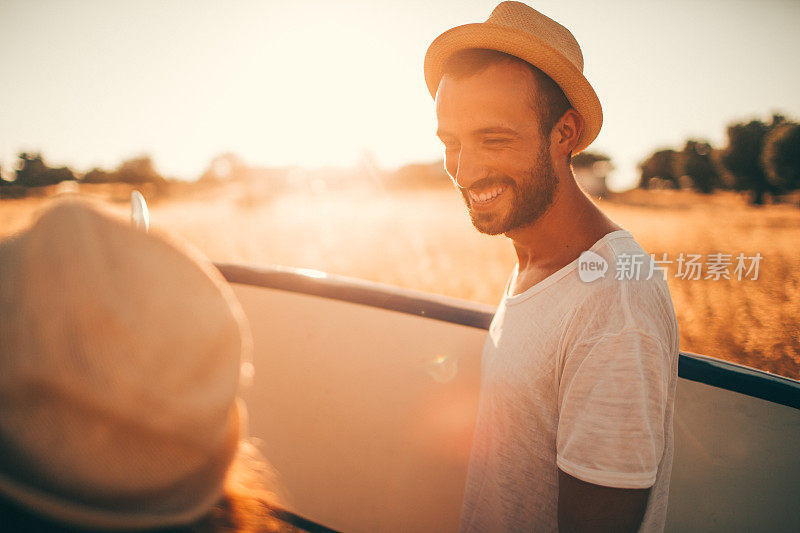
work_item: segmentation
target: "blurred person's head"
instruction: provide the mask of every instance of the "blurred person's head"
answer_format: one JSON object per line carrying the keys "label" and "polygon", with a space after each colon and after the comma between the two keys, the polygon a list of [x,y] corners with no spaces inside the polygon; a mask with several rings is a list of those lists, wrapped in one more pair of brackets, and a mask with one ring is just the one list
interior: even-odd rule
{"label": "blurred person's head", "polygon": [[124,530],[176,528],[243,529],[255,519],[265,528],[270,524],[269,495],[252,474],[253,451],[239,447],[245,424],[244,406],[237,399],[241,366],[250,356],[250,338],[242,310],[219,273],[197,251],[169,237],[141,232],[84,200],[61,200],[44,212],[31,228],[0,242],[0,523],[22,529],[42,528]]}

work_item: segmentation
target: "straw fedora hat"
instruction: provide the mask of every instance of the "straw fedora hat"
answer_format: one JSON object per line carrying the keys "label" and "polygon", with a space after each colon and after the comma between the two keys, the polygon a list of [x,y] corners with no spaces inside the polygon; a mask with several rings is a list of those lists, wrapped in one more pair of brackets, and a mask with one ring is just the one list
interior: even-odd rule
{"label": "straw fedora hat", "polygon": [[583,74],[583,57],[579,44],[569,30],[525,4],[513,1],[505,1],[498,5],[485,22],[465,24],[448,30],[437,37],[428,48],[425,58],[424,67],[426,83],[431,95],[435,97],[442,75],[442,66],[452,54],[462,49],[477,48],[497,50],[520,58],[543,71],[561,87],[571,104],[584,120],[584,128],[573,153],[578,153],[586,149],[597,136],[601,128],[603,118],[601,105],[595,92]]}
{"label": "straw fedora hat", "polygon": [[241,364],[249,357],[250,341],[244,315],[228,284],[208,260],[185,243],[156,232],[144,233],[98,206],[76,199],[63,199],[48,207],[28,230],[0,241],[0,497],[61,524],[96,529],[138,529],[187,524],[206,514],[221,497],[225,476],[238,447],[245,414],[237,399]]}

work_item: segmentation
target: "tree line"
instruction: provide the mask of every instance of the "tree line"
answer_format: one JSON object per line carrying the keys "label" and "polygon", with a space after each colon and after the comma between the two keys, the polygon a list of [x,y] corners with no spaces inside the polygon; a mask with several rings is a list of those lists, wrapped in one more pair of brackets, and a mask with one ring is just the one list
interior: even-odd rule
{"label": "tree line", "polygon": [[800,124],[789,120],[779,114],[774,114],[768,122],[757,120],[730,124],[727,128],[727,141],[724,147],[716,148],[703,139],[688,139],[681,150],[667,149],[656,150],[647,159],[640,163],[640,188],[692,188],[702,193],[709,194],[718,189],[724,189],[748,192],[751,204],[763,205],[768,194],[775,202],[783,195],[800,189]]}
{"label": "tree line", "polygon": [[[665,188],[691,188],[706,194],[722,189],[748,192],[752,204],[763,204],[768,194],[775,202],[783,195],[800,189],[800,124],[774,113],[769,122],[758,120],[731,124],[727,128],[727,141],[724,147],[716,148],[704,139],[688,139],[681,150],[667,148],[657,150],[639,164],[640,174],[639,187],[644,189]],[[40,153],[19,153],[13,182],[3,180],[0,172],[0,197],[15,196],[13,189],[24,195],[24,189],[51,185],[70,180],[86,183],[116,183],[165,185],[168,181],[156,169],[151,157],[144,155],[125,160],[112,170],[94,168],[83,175],[76,175],[69,167],[49,167]],[[233,154],[228,153],[214,158],[199,182],[218,181],[239,177],[269,177],[272,181],[291,173],[286,169],[253,169],[244,164]],[[411,164],[381,178],[387,185],[416,183],[421,184],[446,183],[448,179],[440,162],[428,164]],[[611,163],[608,155],[584,152],[573,157],[573,167],[590,167],[599,162]]]}
{"label": "tree line", "polygon": [[30,153],[24,152],[19,154],[17,164],[15,168],[15,179],[11,181],[0,180],[0,187],[14,186],[27,188],[54,185],[64,181],[74,180],[86,183],[128,183],[135,184],[152,183],[158,185],[163,185],[167,181],[155,168],[152,159],[148,156],[141,156],[125,160],[113,170],[106,170],[96,167],[84,175],[79,177],[68,167],[50,167],[44,160],[40,153]]}

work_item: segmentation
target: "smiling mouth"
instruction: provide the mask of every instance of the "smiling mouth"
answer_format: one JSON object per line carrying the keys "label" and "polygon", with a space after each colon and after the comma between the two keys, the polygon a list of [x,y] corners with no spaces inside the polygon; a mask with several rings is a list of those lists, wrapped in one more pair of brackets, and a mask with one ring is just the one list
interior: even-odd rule
{"label": "smiling mouth", "polygon": [[477,206],[482,206],[487,205],[495,201],[500,196],[501,196],[508,186],[504,184],[500,185],[478,191],[470,190],[467,192],[472,203]]}

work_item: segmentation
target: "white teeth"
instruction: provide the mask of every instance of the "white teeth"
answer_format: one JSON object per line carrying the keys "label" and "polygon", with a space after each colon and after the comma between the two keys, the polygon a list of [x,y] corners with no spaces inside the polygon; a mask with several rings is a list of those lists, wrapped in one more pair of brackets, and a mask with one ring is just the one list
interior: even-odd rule
{"label": "white teeth", "polygon": [[505,190],[505,185],[488,192],[484,192],[479,194],[469,190],[470,197],[475,201],[480,202],[486,202],[495,198]]}

